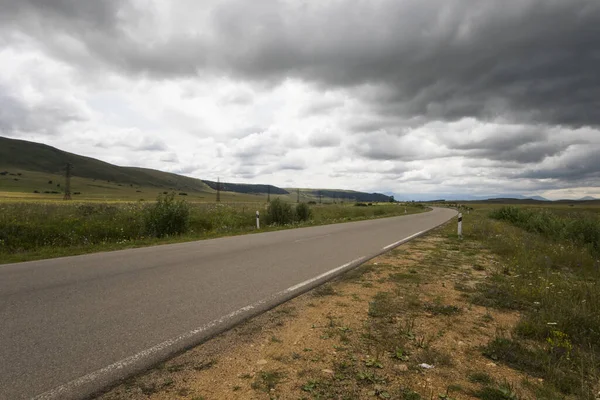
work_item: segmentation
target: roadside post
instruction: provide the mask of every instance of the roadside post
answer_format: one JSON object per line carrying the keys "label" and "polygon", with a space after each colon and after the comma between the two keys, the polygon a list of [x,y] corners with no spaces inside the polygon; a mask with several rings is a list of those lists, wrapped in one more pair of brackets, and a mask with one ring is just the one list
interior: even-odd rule
{"label": "roadside post", "polygon": [[458,235],[461,239],[462,237],[462,213],[459,213],[458,216]]}
{"label": "roadside post", "polygon": [[260,221],[259,212],[257,209],[256,214],[256,225],[257,229],[260,229]]}

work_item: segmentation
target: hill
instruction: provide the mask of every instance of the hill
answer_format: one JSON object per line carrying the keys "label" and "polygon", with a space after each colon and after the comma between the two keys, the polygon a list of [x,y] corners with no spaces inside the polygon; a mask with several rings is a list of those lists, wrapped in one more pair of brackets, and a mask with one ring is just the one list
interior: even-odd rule
{"label": "hill", "polygon": [[318,200],[320,196],[323,201],[331,201],[360,202],[389,202],[391,197],[380,193],[370,193],[347,190],[319,189],[303,189],[302,192],[306,197],[310,197]]}
{"label": "hill", "polygon": [[[143,168],[118,166],[92,158],[71,153],[43,144],[27,141],[0,137],[0,191],[5,195],[12,193],[30,194],[33,199],[44,195],[57,199],[62,192],[61,184],[64,184],[64,171],[67,163],[72,164],[72,192],[79,192],[81,199],[102,199],[131,200],[152,199],[162,192],[174,190],[190,196],[190,200],[213,201],[217,183],[156,170]],[[271,185],[221,182],[222,201],[266,201],[266,194],[282,196],[290,201],[297,200],[296,188],[288,190]],[[328,189],[301,189],[301,201],[318,201],[320,196],[324,202],[344,201],[353,202],[388,202],[390,197],[382,194]]]}
{"label": "hill", "polygon": [[77,177],[126,185],[131,185],[143,187],[152,187],[164,189],[196,191],[202,192],[211,190],[202,180],[150,169],[118,166],[95,159],[63,151],[50,146],[38,143],[0,137],[0,169],[15,169],[59,175],[64,174],[65,166],[68,162],[73,165],[72,176]]}
{"label": "hill", "polygon": [[[249,194],[263,194],[267,193],[283,195],[289,194],[289,192],[281,188],[272,185],[256,184],[245,184],[224,182],[220,182],[220,187],[222,191],[226,191],[233,192]],[[213,181],[203,180],[209,187],[215,190],[217,189],[217,184],[219,183]]]}

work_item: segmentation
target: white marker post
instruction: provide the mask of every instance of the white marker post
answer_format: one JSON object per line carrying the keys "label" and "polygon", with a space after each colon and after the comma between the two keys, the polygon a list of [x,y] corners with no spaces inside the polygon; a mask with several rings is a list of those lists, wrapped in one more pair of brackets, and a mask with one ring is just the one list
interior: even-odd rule
{"label": "white marker post", "polygon": [[462,238],[462,213],[459,213],[458,216],[458,236]]}
{"label": "white marker post", "polygon": [[405,208],[404,213],[407,214],[407,210],[405,206]]}
{"label": "white marker post", "polygon": [[256,214],[256,225],[257,229],[260,229],[260,223],[259,212],[257,209]]}

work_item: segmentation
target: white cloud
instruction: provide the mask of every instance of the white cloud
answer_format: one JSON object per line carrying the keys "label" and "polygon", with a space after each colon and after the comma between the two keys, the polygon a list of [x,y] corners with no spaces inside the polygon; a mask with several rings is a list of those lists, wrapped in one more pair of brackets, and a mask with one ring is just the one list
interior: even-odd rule
{"label": "white cloud", "polygon": [[[589,189],[600,185],[598,93],[596,74],[600,61],[587,44],[600,40],[584,27],[600,20],[599,8],[583,0],[576,0],[568,7],[559,2],[526,1],[505,6],[486,1],[477,6],[458,0],[428,4],[417,1],[360,2],[351,7],[343,2],[308,2],[248,3],[231,0],[223,2],[83,2],[62,8],[67,3],[50,0],[42,4],[28,1],[6,4],[0,43],[0,135],[40,141],[65,150],[120,164],[162,169],[202,178],[306,187],[329,187],[402,193],[545,193],[549,196],[597,192]],[[562,29],[554,35],[551,26]]]}

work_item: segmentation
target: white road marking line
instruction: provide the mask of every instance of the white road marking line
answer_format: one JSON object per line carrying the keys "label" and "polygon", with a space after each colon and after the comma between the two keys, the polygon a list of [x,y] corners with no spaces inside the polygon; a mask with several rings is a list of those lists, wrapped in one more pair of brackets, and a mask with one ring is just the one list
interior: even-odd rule
{"label": "white road marking line", "polygon": [[414,237],[419,235],[425,231],[421,231],[417,233],[407,237],[403,239],[388,245],[382,248],[384,250],[386,250],[392,247],[394,247],[403,243],[413,238]]}
{"label": "white road marking line", "polygon": [[287,294],[316,281],[330,275],[347,267],[354,263],[360,262],[366,257],[360,257],[336,268],[322,274],[318,276],[305,281],[291,287],[280,293]]}
{"label": "white road marking line", "polygon": [[250,305],[243,307],[220,318],[212,321],[200,327],[158,344],[150,348],[98,370],[88,374],[34,397],[33,400],[46,400],[59,399],[64,394],[77,388],[95,381],[103,376],[127,367],[146,357],[150,356],[176,344],[181,342],[221,324],[241,314],[259,307],[276,298],[286,295],[345,268],[364,259],[366,257],[360,257],[345,264],[324,273],[316,277],[309,279]]}
{"label": "white road marking line", "polygon": [[296,243],[312,240],[317,239],[323,238],[331,236],[331,234],[327,234],[325,235],[324,235],[312,237],[300,239],[293,241]]}

